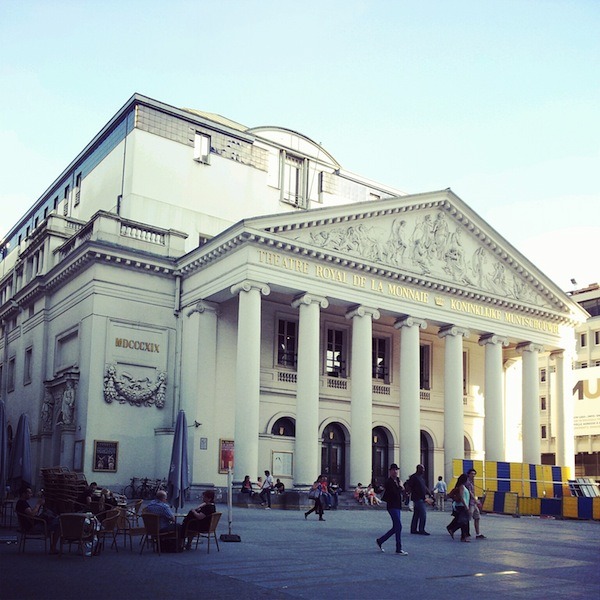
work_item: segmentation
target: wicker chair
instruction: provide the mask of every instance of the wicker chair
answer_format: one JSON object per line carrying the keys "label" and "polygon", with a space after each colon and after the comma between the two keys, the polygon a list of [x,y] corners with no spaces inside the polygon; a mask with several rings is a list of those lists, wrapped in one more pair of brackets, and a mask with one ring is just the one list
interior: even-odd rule
{"label": "wicker chair", "polygon": [[216,543],[217,549],[220,553],[216,531],[218,524],[222,515],[220,512],[215,512],[210,517],[210,523],[207,531],[198,531],[193,528],[193,521],[189,523],[184,534],[184,539],[191,539],[196,538],[196,542],[195,549],[197,549],[200,538],[206,537],[208,541],[207,553],[210,553],[210,542],[212,537]]}
{"label": "wicker chair", "polygon": [[85,513],[64,513],[59,516],[60,530],[60,544],[59,553],[62,557],[63,545],[68,543],[70,552],[71,544],[77,544],[78,549],[85,558],[86,554],[85,543],[93,543],[96,532],[94,519],[91,519],[89,515]]}
{"label": "wicker chair", "polygon": [[122,512],[119,509],[116,508],[108,510],[103,513],[96,515],[96,517],[101,523],[101,529],[97,532],[98,542],[98,546],[97,553],[100,553],[104,549],[105,541],[107,537],[112,539],[111,547],[115,547],[118,553],[117,538],[116,539],[118,523]]}
{"label": "wicker chair", "polygon": [[160,532],[160,516],[149,512],[142,512],[141,516],[144,524],[144,536],[142,539],[140,554],[142,553],[146,544],[152,544],[154,550],[161,554],[161,541],[167,539],[178,540],[177,531],[170,531]]}
{"label": "wicker chair", "polygon": [[49,532],[47,524],[45,520],[39,517],[27,515],[23,513],[17,513],[18,525],[17,534],[18,532],[18,550],[24,553],[26,540],[44,540],[44,550],[47,554],[47,540],[49,536]]}
{"label": "wicker chair", "polygon": [[122,534],[125,548],[127,544],[127,538],[129,538],[130,548],[132,551],[132,539],[136,536],[144,536],[146,531],[143,525],[139,526],[139,515],[134,510],[130,510],[123,507],[119,508],[120,514],[117,523],[116,537]]}

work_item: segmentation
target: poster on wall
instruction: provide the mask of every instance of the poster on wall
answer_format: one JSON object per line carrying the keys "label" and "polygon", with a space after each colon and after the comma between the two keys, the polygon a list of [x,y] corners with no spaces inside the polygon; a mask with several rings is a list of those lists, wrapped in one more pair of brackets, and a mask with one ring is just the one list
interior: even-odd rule
{"label": "poster on wall", "polygon": [[234,441],[221,439],[219,446],[219,473],[227,473],[229,468],[233,469],[234,465]]}
{"label": "poster on wall", "polygon": [[93,465],[93,471],[110,472],[116,472],[118,465],[118,442],[114,441],[94,440]]}
{"label": "poster on wall", "polygon": [[588,367],[590,368],[576,369],[573,370],[573,400],[574,430],[575,436],[580,436],[587,435],[591,436],[600,434],[600,367]]}
{"label": "poster on wall", "polygon": [[282,452],[272,451],[272,472],[274,477],[292,477],[293,473],[293,452]]}

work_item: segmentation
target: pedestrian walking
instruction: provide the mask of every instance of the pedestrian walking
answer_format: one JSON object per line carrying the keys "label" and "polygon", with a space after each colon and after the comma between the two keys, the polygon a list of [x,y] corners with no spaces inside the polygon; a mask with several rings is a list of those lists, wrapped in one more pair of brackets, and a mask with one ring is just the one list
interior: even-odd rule
{"label": "pedestrian walking", "polygon": [[322,475],[317,478],[309,492],[309,499],[314,500],[314,504],[311,509],[304,513],[305,519],[314,511],[319,517],[319,521],[325,521],[323,514],[324,509],[323,504],[324,492],[326,489],[326,484]]}
{"label": "pedestrian walking", "polygon": [[453,501],[453,508],[452,515],[454,518],[446,529],[453,539],[456,530],[461,529],[461,542],[470,542],[469,519],[469,500],[470,494],[465,484],[468,478],[466,474],[461,474],[459,477],[455,486],[448,495]]}
{"label": "pedestrian walking", "polygon": [[392,523],[392,527],[382,536],[376,539],[377,546],[384,553],[383,543],[389,539],[392,535],[395,535],[396,549],[395,553],[405,557],[408,553],[402,549],[401,536],[402,525],[401,524],[401,511],[403,498],[402,497],[404,489],[399,478],[399,469],[397,464],[393,463],[389,469],[389,476],[386,481],[382,499],[386,504]]}
{"label": "pedestrian walking", "polygon": [[417,534],[426,536],[431,535],[425,530],[426,520],[426,498],[433,495],[426,485],[425,478],[425,469],[420,463],[416,468],[416,472],[410,476],[405,485],[408,487],[414,505],[413,510],[413,516],[411,522],[411,534]]}
{"label": "pedestrian walking", "polygon": [[480,532],[480,520],[481,516],[480,509],[480,503],[475,491],[475,485],[474,481],[476,474],[476,470],[472,468],[467,473],[467,480],[465,485],[470,494],[469,501],[469,517],[473,520],[475,529],[476,539],[484,539],[487,537]]}

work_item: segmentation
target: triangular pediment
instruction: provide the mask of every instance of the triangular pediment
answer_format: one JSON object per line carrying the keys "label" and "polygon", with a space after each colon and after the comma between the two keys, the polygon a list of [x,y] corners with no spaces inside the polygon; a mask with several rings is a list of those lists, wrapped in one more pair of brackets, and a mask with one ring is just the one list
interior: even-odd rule
{"label": "triangular pediment", "polygon": [[290,241],[296,246],[341,258],[344,262],[371,265],[392,273],[400,273],[426,286],[484,299],[561,314],[566,317],[575,306],[562,291],[450,190],[314,210],[298,213],[245,220],[244,225]]}

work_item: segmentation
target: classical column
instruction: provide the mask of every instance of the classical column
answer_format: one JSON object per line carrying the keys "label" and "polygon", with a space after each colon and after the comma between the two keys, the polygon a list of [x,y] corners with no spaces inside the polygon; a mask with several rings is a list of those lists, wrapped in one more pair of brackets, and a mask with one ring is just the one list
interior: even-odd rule
{"label": "classical column", "polygon": [[538,356],[543,347],[534,343],[526,342],[517,346],[517,352],[522,355],[522,430],[523,463],[540,464],[541,460],[541,441],[539,395]]}
{"label": "classical column", "polygon": [[573,478],[575,471],[574,456],[575,452],[574,439],[574,415],[573,404],[571,400],[572,395],[571,384],[572,378],[571,361],[563,350],[550,353],[556,364],[555,389],[551,405],[556,411],[556,423],[557,429],[555,433],[556,441],[556,465],[569,467]]}
{"label": "classical column", "polygon": [[260,343],[261,321],[261,295],[268,295],[270,291],[269,285],[247,280],[233,286],[230,293],[239,295],[237,345],[237,356],[235,370],[236,382],[234,452],[234,482],[239,484],[247,473],[255,481],[258,470],[259,412],[260,390]]}
{"label": "classical column", "polygon": [[485,416],[484,426],[485,448],[485,459],[489,461],[505,461],[504,444],[504,415],[503,392],[503,375],[502,348],[508,346],[508,339],[494,334],[489,334],[480,338],[479,344],[485,347],[485,367],[484,390]]}
{"label": "classical column", "polygon": [[[195,484],[208,484],[214,481],[214,473],[219,472],[218,441],[211,433],[215,431],[214,405],[216,388],[217,326],[219,311],[219,304],[200,300],[187,312],[188,322],[184,328],[182,391],[181,407],[186,410],[190,439],[189,456],[192,467],[191,475]],[[200,438],[206,438],[206,443],[200,444]],[[197,423],[201,424],[196,427],[190,427]]]}
{"label": "classical column", "polygon": [[319,426],[319,353],[320,308],[326,309],[330,303],[323,297],[304,294],[293,300],[292,306],[299,309],[298,357],[297,366],[297,394],[296,427],[294,466],[294,484],[296,488],[308,487],[313,483],[319,473],[319,454],[320,450],[318,430]]}
{"label": "classical column", "polygon": [[413,473],[416,465],[420,463],[420,357],[419,330],[427,327],[426,321],[410,316],[399,320],[394,324],[395,328],[400,330],[400,365],[399,382],[400,392],[399,415],[399,445],[400,451],[399,462],[401,479],[406,479]]}
{"label": "classical column", "polygon": [[444,470],[446,481],[452,481],[453,459],[464,459],[463,390],[463,337],[469,337],[469,330],[454,326],[449,326],[440,330],[438,335],[445,340],[444,389]]}
{"label": "classical column", "polygon": [[372,318],[378,319],[381,313],[376,309],[363,306],[358,306],[347,313],[346,318],[352,320],[351,392],[351,427],[352,425],[350,452],[350,482],[353,487],[359,482],[366,484],[370,483],[372,476]]}

